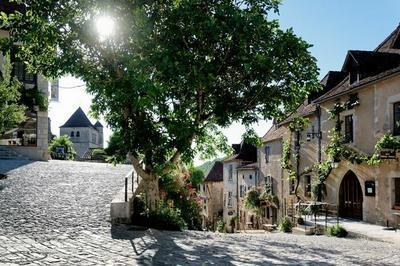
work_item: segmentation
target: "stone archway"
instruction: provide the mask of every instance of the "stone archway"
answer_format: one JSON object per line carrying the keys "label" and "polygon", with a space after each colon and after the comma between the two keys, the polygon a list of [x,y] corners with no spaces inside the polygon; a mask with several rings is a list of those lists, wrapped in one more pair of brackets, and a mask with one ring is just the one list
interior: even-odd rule
{"label": "stone archway", "polygon": [[363,202],[363,194],[361,186],[356,175],[352,171],[348,171],[341,182],[339,194],[339,213],[340,217],[355,219],[362,220],[363,218],[363,212],[362,208]]}

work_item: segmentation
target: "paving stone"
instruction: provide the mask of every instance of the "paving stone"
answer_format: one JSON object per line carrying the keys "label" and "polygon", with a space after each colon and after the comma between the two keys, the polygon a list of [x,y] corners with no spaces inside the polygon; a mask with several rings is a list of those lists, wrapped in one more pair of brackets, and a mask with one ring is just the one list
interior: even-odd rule
{"label": "paving stone", "polygon": [[113,197],[122,187],[125,174],[130,170],[130,166],[122,166],[114,167],[110,165],[59,161],[24,163],[0,160],[0,173],[8,171],[8,179],[0,181],[0,186],[5,188],[0,191],[0,265],[210,265],[264,265],[277,264],[300,265],[400,265],[400,248],[393,244],[360,238],[351,238],[341,239],[323,236],[303,236],[279,233],[253,234],[217,234],[209,232],[164,232],[156,230],[135,231],[126,226],[111,226],[109,222],[109,205]]}

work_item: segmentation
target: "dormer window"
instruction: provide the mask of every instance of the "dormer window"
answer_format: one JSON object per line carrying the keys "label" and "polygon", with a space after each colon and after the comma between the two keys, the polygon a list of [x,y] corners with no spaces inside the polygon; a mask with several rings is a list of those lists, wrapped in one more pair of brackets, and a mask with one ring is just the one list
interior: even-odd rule
{"label": "dormer window", "polygon": [[353,72],[350,72],[349,77],[350,75],[350,84],[352,84],[358,82],[359,82],[360,76],[358,72],[354,71],[351,71]]}

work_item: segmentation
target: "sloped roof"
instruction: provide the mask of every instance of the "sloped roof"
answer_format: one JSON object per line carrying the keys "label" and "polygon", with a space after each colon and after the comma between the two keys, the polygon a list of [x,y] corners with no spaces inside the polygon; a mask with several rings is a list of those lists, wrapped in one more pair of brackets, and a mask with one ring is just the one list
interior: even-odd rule
{"label": "sloped roof", "polygon": [[306,104],[304,103],[300,105],[295,112],[291,113],[288,117],[281,122],[280,121],[279,125],[283,125],[288,123],[295,117],[304,117],[308,116],[312,114],[316,111],[316,105],[314,104]]}
{"label": "sloped roof", "polygon": [[240,160],[250,162],[256,162],[257,160],[257,148],[254,146],[243,141],[239,144],[233,144],[232,146],[234,150],[235,154],[223,160],[226,162],[234,160]]}
{"label": "sloped roof", "polygon": [[256,162],[254,163],[246,164],[242,165],[239,167],[237,167],[237,170],[249,170],[258,169],[258,163]]}
{"label": "sloped roof", "polygon": [[329,71],[327,74],[320,82],[322,89],[309,95],[308,99],[303,102],[296,110],[296,111],[289,114],[284,120],[279,123],[279,125],[283,125],[288,123],[295,117],[305,117],[315,113],[316,109],[316,105],[311,101],[317,99],[331,90],[345,78],[348,76],[348,73],[341,71]]}
{"label": "sloped roof", "polygon": [[352,69],[356,67],[359,74],[360,74],[359,81],[350,84],[350,78],[348,76],[331,90],[314,101],[317,103],[325,101],[344,94],[369,83],[397,72],[400,67],[400,54],[364,51],[349,51],[343,66],[343,71],[352,71]]}
{"label": "sloped roof", "polygon": [[400,65],[399,67],[393,68],[373,76],[362,79],[360,82],[354,83],[350,85],[349,78],[348,76],[345,80],[344,80],[336,87],[331,91],[319,98],[315,100],[316,103],[320,103],[351,92],[368,84],[379,80],[390,76],[395,74],[399,74],[400,72]]}
{"label": "sloped roof", "polygon": [[361,75],[368,76],[382,72],[400,65],[400,54],[383,52],[367,51],[353,50],[349,50],[342,68],[342,72],[349,72],[355,70],[357,70]]}
{"label": "sloped roof", "polygon": [[394,31],[381,43],[378,46],[374,51],[379,52],[383,52],[400,53],[400,48],[399,50],[400,44],[400,25],[398,25]]}
{"label": "sloped roof", "polygon": [[59,128],[76,127],[93,127],[92,123],[90,121],[86,115],[80,107],[72,114],[72,115],[67,121],[64,125],[63,125]]}
{"label": "sloped roof", "polygon": [[104,126],[99,122],[101,121],[96,121],[96,123],[94,125],[95,128],[102,127]]}
{"label": "sloped roof", "polygon": [[220,161],[216,161],[211,169],[208,173],[204,180],[204,181],[215,182],[223,181],[223,163]]}
{"label": "sloped roof", "polygon": [[287,129],[286,128],[282,126],[278,126],[272,125],[270,129],[268,131],[263,137],[262,140],[264,143],[267,142],[275,140],[282,138],[285,133]]}

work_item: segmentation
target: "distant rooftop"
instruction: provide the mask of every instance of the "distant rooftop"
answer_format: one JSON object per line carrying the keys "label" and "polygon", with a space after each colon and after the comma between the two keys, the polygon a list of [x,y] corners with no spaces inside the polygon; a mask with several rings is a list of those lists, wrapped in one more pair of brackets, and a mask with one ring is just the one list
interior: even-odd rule
{"label": "distant rooftop", "polygon": [[[60,127],[60,128],[79,127],[94,127],[80,106],[72,115],[67,121],[65,124]],[[102,126],[100,123],[100,122],[97,123]]]}

